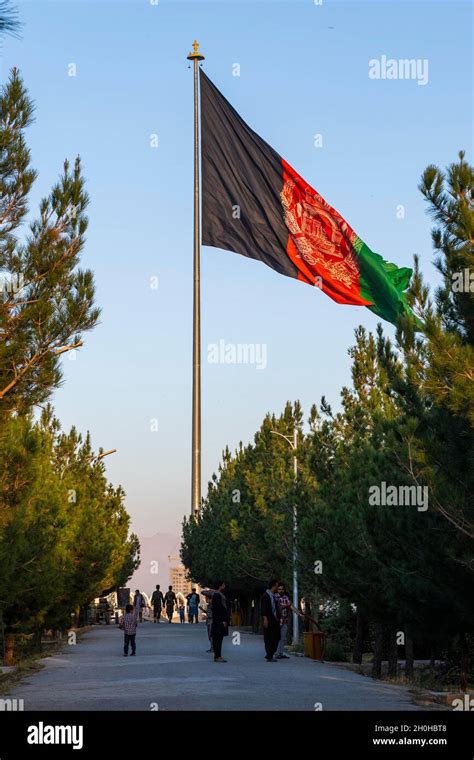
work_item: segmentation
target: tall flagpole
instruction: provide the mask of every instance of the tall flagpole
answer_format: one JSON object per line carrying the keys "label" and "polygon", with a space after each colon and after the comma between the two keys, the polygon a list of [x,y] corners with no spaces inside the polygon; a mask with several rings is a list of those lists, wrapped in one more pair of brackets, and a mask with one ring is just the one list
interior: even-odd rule
{"label": "tall flagpole", "polygon": [[200,330],[200,226],[199,177],[199,89],[198,85],[199,63],[204,57],[198,50],[199,46],[197,41],[193,42],[193,52],[189,53],[187,59],[194,62],[194,223],[193,286],[193,369],[192,412],[192,480],[191,513],[194,518],[198,519],[200,513],[201,499],[201,353]]}

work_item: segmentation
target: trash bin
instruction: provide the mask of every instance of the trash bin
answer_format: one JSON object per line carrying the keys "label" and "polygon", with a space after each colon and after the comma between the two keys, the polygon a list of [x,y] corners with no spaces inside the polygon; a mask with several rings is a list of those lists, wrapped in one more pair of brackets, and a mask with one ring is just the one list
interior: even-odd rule
{"label": "trash bin", "polygon": [[240,611],[233,611],[231,615],[231,625],[234,627],[240,627],[241,623],[241,615]]}
{"label": "trash bin", "polygon": [[305,656],[321,661],[323,660],[325,645],[325,640],[326,634],[320,630],[315,632],[304,632],[304,652]]}

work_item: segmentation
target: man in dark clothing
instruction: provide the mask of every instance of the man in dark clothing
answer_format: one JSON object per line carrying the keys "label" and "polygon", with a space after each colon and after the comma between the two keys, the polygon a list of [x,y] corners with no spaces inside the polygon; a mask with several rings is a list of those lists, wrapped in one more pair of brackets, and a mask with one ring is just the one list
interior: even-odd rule
{"label": "man in dark clothing", "polygon": [[134,609],[136,611],[138,618],[141,624],[143,621],[143,610],[147,608],[147,604],[144,596],[138,588],[135,592],[133,603]]}
{"label": "man in dark clothing", "polygon": [[161,611],[164,605],[164,598],[162,593],[160,589],[160,585],[156,585],[156,589],[152,595],[151,600],[153,607],[154,623],[160,623]]}
{"label": "man in dark clothing", "polygon": [[212,647],[214,654],[214,662],[227,662],[222,656],[222,647],[223,637],[228,635],[230,619],[230,606],[224,594],[225,586],[225,582],[219,579],[214,586],[215,590],[212,596],[211,609],[212,607],[212,626],[211,630],[212,636]]}
{"label": "man in dark clothing", "polygon": [[176,594],[173,592],[171,584],[167,593],[165,594],[164,598],[166,609],[166,614],[170,623],[171,623],[175,607],[177,604],[177,599]]}
{"label": "man in dark clothing", "polygon": [[310,620],[311,616],[311,605],[309,600],[305,599],[303,601],[303,611],[304,617],[303,622],[304,632],[310,632],[311,628],[311,624]]}
{"label": "man in dark clothing", "polygon": [[261,613],[263,618],[264,638],[266,657],[267,662],[277,662],[274,656],[278,646],[280,638],[280,613],[278,601],[276,594],[278,586],[276,579],[271,579],[268,584],[268,587],[261,600]]}
{"label": "man in dark clothing", "polygon": [[198,623],[199,595],[197,593],[195,588],[193,588],[191,593],[187,595],[188,617],[188,623]]}

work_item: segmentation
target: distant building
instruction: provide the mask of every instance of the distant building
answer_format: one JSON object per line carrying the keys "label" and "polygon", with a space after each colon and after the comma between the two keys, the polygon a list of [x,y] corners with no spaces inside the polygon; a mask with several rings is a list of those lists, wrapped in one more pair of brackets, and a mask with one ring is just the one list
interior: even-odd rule
{"label": "distant building", "polygon": [[168,555],[169,569],[169,582],[173,587],[173,591],[177,594],[181,594],[185,597],[190,593],[192,588],[196,588],[199,591],[198,585],[186,579],[187,572],[188,572],[182,563],[179,556]]}

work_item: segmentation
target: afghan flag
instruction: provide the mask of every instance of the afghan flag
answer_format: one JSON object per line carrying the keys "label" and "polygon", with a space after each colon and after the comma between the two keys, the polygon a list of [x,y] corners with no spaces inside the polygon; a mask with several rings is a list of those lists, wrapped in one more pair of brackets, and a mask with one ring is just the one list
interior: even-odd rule
{"label": "afghan flag", "polygon": [[320,288],[337,303],[367,307],[382,318],[395,324],[399,316],[405,313],[412,314],[405,292],[413,270],[389,263],[367,246],[338,212],[323,199],[282,157],[248,126],[205,74],[200,69],[201,109],[202,211],[202,244],[235,252],[260,261],[282,274]]}

